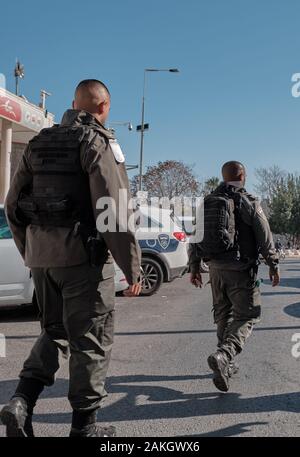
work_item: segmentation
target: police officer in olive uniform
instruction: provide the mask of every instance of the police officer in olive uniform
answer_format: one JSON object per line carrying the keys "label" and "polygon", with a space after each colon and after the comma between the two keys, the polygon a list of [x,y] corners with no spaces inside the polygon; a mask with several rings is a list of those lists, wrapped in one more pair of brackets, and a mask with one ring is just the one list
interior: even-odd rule
{"label": "police officer in olive uniform", "polygon": [[[24,153],[14,177],[6,201],[6,213],[15,242],[27,265],[31,270],[35,286],[36,299],[40,310],[42,331],[23,367],[15,394],[7,405],[1,410],[0,417],[7,428],[7,436],[33,436],[32,419],[33,408],[44,387],[53,385],[59,365],[59,355],[69,359],[70,368],[69,399],[73,410],[72,425],[70,436],[115,436],[115,427],[102,428],[96,424],[96,413],[103,398],[107,395],[104,386],[113,342],[115,293],[113,257],[123,271],[129,284],[126,296],[137,296],[140,292],[140,251],[132,228],[119,219],[119,214],[133,215],[127,206],[130,198],[128,180],[122,152],[112,133],[103,126],[110,110],[110,95],[106,86],[98,80],[84,80],[76,88],[73,109],[66,111],[60,125],[42,130],[29,144]],[[101,203],[101,197],[112,202],[110,216],[114,217],[115,230],[97,231],[96,220],[108,207]]]}
{"label": "police officer in olive uniform", "polygon": [[[218,389],[226,392],[229,388],[229,378],[238,371],[238,367],[234,360],[235,356],[241,352],[246,340],[251,334],[254,324],[259,322],[261,313],[261,300],[258,277],[257,279],[259,253],[263,256],[270,269],[269,273],[273,286],[278,285],[279,281],[278,257],[275,250],[273,240],[268,221],[257,198],[254,197],[244,190],[246,174],[244,166],[240,162],[232,161],[223,164],[222,173],[224,182],[212,193],[216,195],[221,195],[238,193],[240,204],[236,218],[237,240],[239,248],[239,255],[229,252],[221,256],[211,257],[208,262],[213,301],[214,319],[217,326],[218,348],[217,352],[209,356],[208,363],[213,372],[213,382]],[[191,283],[197,287],[202,287],[200,268],[202,257],[197,243],[190,245],[190,257]],[[204,219],[206,213],[204,208]]]}

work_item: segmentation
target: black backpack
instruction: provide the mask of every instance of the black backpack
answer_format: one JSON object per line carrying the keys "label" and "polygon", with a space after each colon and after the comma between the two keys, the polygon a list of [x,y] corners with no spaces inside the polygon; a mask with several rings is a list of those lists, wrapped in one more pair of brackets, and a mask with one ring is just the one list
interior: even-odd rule
{"label": "black backpack", "polygon": [[202,258],[209,260],[218,259],[222,260],[235,259],[239,258],[238,233],[238,229],[239,211],[241,203],[241,194],[235,191],[233,186],[221,185],[213,192],[204,198],[204,233],[203,240],[199,243],[199,247]]}

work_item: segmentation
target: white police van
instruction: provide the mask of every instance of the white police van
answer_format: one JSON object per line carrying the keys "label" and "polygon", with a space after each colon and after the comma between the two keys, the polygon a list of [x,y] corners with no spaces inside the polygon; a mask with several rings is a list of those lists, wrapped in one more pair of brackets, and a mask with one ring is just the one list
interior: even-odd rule
{"label": "white police van", "polygon": [[[27,304],[35,301],[33,280],[32,279],[29,268],[25,267],[24,262],[15,244],[8,226],[4,212],[3,205],[0,205],[0,308],[4,307]],[[128,284],[123,273],[115,263],[115,286],[116,292],[120,292],[128,288]]]}
{"label": "white police van", "polygon": [[[187,236],[188,244],[189,246],[190,238],[195,232],[196,228],[196,220],[195,216],[180,216],[176,219],[178,220],[178,224],[186,234]],[[209,267],[208,263],[207,263],[202,260],[201,259],[200,268],[200,272],[204,273],[208,273],[209,271]],[[189,253],[189,248],[188,251]]]}
{"label": "white police van", "polygon": [[188,259],[187,248],[187,237],[171,210],[154,207],[153,206],[140,206],[138,211],[136,236],[142,251],[142,291],[141,295],[151,295],[157,291],[163,282],[168,282],[184,274],[187,270]]}

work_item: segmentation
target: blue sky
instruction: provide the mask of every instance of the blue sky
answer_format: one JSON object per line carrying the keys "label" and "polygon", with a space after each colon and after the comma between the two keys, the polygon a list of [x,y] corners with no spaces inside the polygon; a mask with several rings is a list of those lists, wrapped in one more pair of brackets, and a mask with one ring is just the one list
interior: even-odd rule
{"label": "blue sky", "polygon": [[[254,168],[276,164],[290,171],[300,171],[300,100],[291,96],[291,75],[300,71],[300,2],[296,0],[184,0],[87,0],[83,2],[69,0],[45,2],[29,1],[6,2],[1,8],[0,52],[0,71],[6,75],[8,89],[14,91],[12,71],[17,56],[25,64],[26,77],[21,83],[21,92],[32,101],[38,102],[40,89],[45,88],[53,94],[48,100],[48,109],[55,114],[57,121],[70,105],[75,87],[79,80],[89,77],[102,79],[110,88],[112,95],[111,121],[130,121],[135,125],[140,123],[143,70],[148,67],[166,68],[178,67],[180,74],[160,73],[148,75],[146,99],[146,120],[151,125],[145,141],[145,165],[155,164],[159,160],[172,159],[181,160],[193,166],[200,180],[218,174],[223,161],[234,159],[244,162],[248,168],[250,191],[254,182]],[[120,126],[116,131],[129,163],[139,163],[139,135]]]}

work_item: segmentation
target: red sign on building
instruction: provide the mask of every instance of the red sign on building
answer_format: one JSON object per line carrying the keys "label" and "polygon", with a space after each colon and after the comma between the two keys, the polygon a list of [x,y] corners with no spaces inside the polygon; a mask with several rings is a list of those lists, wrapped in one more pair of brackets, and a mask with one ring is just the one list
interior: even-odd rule
{"label": "red sign on building", "polygon": [[4,117],[15,122],[21,122],[21,108],[20,104],[15,101],[10,99],[10,98],[3,96],[0,95],[0,116]]}

